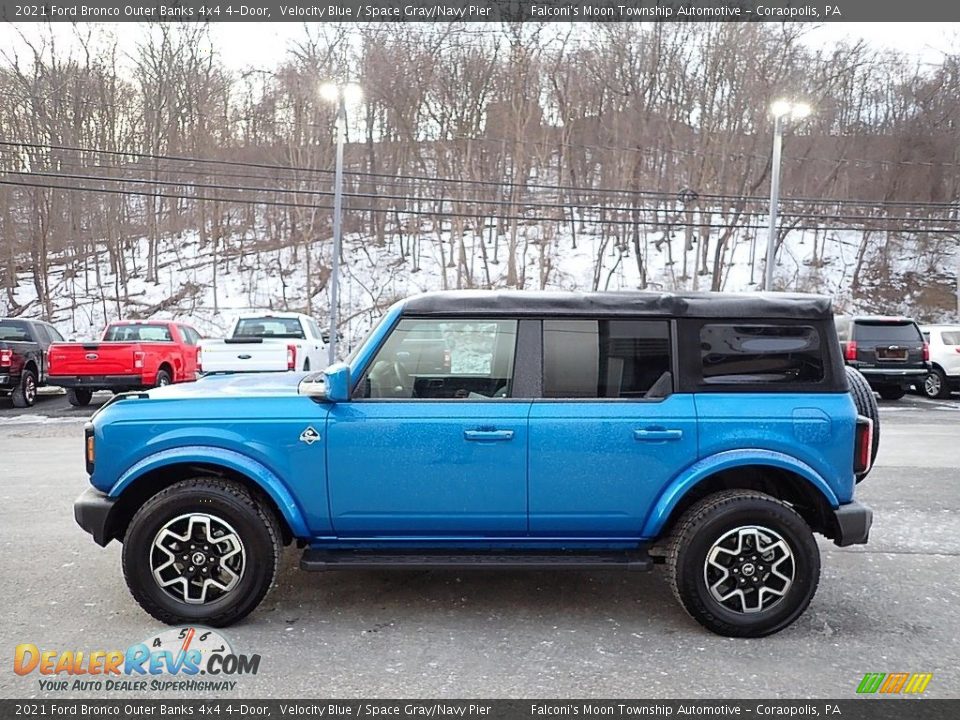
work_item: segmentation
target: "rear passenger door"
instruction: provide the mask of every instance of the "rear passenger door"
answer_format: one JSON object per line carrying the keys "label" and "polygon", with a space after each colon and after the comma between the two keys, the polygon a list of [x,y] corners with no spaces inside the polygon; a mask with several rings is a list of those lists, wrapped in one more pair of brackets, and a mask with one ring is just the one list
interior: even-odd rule
{"label": "rear passenger door", "polygon": [[534,402],[530,413],[529,524],[531,535],[574,537],[638,537],[650,507],[673,476],[697,459],[697,425],[692,395],[673,393],[674,359],[673,323],[668,320],[547,319],[543,321],[543,397]]}

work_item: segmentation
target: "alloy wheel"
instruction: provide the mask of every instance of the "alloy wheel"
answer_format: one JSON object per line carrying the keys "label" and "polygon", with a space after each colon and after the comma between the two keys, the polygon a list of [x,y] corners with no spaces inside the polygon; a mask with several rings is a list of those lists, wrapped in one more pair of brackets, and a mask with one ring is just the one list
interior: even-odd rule
{"label": "alloy wheel", "polygon": [[766,527],[752,525],[737,527],[727,532],[714,542],[707,553],[703,570],[705,584],[712,598],[726,609],[739,613],[755,613],[768,610],[780,602],[794,583],[796,566],[792,549],[782,535]]}
{"label": "alloy wheel", "polygon": [[150,565],[153,576],[158,585],[175,600],[189,604],[203,604],[218,599],[235,588],[242,578],[246,565],[246,555],[242,541],[236,531],[223,519],[204,513],[191,513],[176,517],[163,525],[154,538],[150,552]]}

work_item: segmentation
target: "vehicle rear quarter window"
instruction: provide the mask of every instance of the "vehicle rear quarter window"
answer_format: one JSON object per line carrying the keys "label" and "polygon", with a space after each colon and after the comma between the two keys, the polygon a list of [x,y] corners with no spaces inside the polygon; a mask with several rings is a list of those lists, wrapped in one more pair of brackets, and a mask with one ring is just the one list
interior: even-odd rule
{"label": "vehicle rear quarter window", "polygon": [[543,397],[556,399],[599,398],[639,399],[644,397],[654,385],[671,367],[669,324],[665,321],[625,320],[576,320],[551,319],[543,321]]}
{"label": "vehicle rear quarter window", "polygon": [[880,342],[884,343],[901,342],[922,342],[922,336],[917,325],[910,321],[903,322],[893,321],[873,322],[857,320],[853,339],[859,342]]}
{"label": "vehicle rear quarter window", "polygon": [[167,325],[153,324],[134,324],[132,325],[113,325],[108,328],[104,337],[104,341],[113,342],[172,342],[171,334]]}
{"label": "vehicle rear quarter window", "polygon": [[234,337],[240,338],[244,337],[265,338],[305,339],[304,333],[299,318],[244,318],[240,319],[234,332]]}
{"label": "vehicle rear quarter window", "polygon": [[941,333],[942,340],[945,345],[956,346],[960,345],[960,331],[945,331]]}
{"label": "vehicle rear quarter window", "polygon": [[357,389],[354,397],[376,399],[437,400],[445,399],[477,400],[511,397],[518,321],[510,319],[433,319],[403,318],[376,354]]}
{"label": "vehicle rear quarter window", "polygon": [[702,373],[704,384],[778,384],[815,383],[824,380],[824,359],[820,334],[815,327],[800,325],[732,324],[705,324],[700,331],[700,345]]}

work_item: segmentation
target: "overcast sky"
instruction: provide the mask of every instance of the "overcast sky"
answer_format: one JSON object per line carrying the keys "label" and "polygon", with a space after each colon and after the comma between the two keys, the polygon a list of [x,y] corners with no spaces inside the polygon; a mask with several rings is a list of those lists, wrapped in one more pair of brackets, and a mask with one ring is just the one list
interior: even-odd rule
{"label": "overcast sky", "polygon": [[[960,32],[960,23],[826,23],[809,31],[806,38],[809,44],[827,47],[844,39],[854,40],[862,38],[875,47],[893,49],[908,53],[922,61],[935,62],[945,52],[955,49]],[[301,23],[238,23],[212,23],[212,33],[216,48],[225,64],[233,69],[273,67],[283,57],[291,41],[304,35],[304,29]],[[22,47],[18,31],[33,39],[50,31],[44,24],[24,23],[0,23],[0,49]],[[120,47],[126,50],[132,49],[139,34],[136,23],[100,24],[100,28],[120,38]],[[66,42],[73,32],[69,23],[56,23],[52,25],[56,38]]]}

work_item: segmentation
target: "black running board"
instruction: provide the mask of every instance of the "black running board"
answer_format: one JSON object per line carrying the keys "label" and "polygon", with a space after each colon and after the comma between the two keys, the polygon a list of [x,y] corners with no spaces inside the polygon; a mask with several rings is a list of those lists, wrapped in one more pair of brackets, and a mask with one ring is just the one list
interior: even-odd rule
{"label": "black running board", "polygon": [[599,553],[567,552],[546,553],[522,552],[417,552],[351,551],[314,549],[308,548],[304,552],[300,562],[301,570],[320,571],[350,569],[402,570],[419,569],[486,569],[611,570],[646,571],[653,570],[653,561],[645,551]]}

